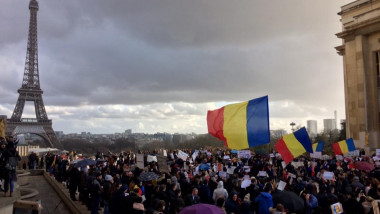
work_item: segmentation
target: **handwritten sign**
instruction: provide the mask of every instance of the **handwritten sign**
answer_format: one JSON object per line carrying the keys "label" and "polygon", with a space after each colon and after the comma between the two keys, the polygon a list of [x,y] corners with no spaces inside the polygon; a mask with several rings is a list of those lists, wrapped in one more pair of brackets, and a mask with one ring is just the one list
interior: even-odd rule
{"label": "handwritten sign", "polygon": [[189,155],[186,153],[180,150],[179,150],[177,155],[178,157],[179,158],[185,161],[187,160],[185,159],[187,159]]}
{"label": "handwritten sign", "polygon": [[147,162],[153,162],[153,161],[157,162],[157,157],[155,156],[148,155],[147,158]]}
{"label": "handwritten sign", "polygon": [[229,155],[226,155],[222,158],[225,160],[231,159],[230,158],[230,156]]}
{"label": "handwritten sign", "polygon": [[323,177],[327,180],[333,180],[334,176],[334,173],[333,172],[325,171],[323,175]]}
{"label": "handwritten sign", "polygon": [[310,157],[316,159],[322,159],[322,152],[313,152],[315,153],[310,153]]}
{"label": "handwritten sign", "polygon": [[256,176],[261,177],[267,177],[268,176],[266,172],[267,171],[259,171],[258,175]]}
{"label": "handwritten sign", "polygon": [[250,150],[242,150],[238,151],[238,158],[245,158],[249,159],[251,157],[251,153]]}
{"label": "handwritten sign", "polygon": [[224,179],[228,178],[227,177],[227,172],[221,171],[220,170],[219,175],[220,177]]}

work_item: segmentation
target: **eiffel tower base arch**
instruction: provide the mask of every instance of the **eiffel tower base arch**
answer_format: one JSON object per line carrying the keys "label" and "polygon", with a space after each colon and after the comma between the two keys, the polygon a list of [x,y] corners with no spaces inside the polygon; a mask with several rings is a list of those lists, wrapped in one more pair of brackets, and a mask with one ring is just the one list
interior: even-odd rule
{"label": "eiffel tower base arch", "polygon": [[25,133],[35,134],[43,138],[48,146],[54,148],[63,149],[62,145],[58,139],[52,127],[52,122],[51,120],[41,121],[33,122],[35,121],[26,121],[16,122],[11,120],[7,120],[6,131],[6,135],[8,136],[12,135],[13,136],[21,134],[27,134]]}

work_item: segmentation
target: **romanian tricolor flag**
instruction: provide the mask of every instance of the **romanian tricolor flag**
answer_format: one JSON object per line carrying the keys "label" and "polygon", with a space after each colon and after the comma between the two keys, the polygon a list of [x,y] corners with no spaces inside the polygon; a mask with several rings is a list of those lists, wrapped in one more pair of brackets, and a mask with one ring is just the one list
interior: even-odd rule
{"label": "romanian tricolor flag", "polygon": [[312,145],[305,127],[304,127],[291,134],[285,135],[279,140],[275,146],[276,150],[281,154],[282,158],[285,162],[287,164],[293,160],[295,158],[301,155],[306,152],[313,153]]}
{"label": "romanian tricolor flag", "polygon": [[336,156],[337,155],[343,155],[349,152],[356,150],[353,139],[351,138],[349,139],[340,141],[332,144],[333,150]]}
{"label": "romanian tricolor flag", "polygon": [[313,152],[322,152],[325,144],[326,143],[322,141],[317,143],[312,144]]}
{"label": "romanian tricolor flag", "polygon": [[268,96],[262,97],[245,102],[227,105],[219,109],[208,112],[207,116],[208,132],[215,137],[223,141],[228,148],[239,150],[268,143],[270,142],[269,119]]}

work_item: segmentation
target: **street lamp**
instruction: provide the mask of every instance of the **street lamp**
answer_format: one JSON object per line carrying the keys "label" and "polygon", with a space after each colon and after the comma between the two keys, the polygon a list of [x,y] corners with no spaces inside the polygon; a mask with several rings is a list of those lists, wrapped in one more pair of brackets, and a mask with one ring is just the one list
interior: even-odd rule
{"label": "street lamp", "polygon": [[292,128],[291,129],[293,133],[295,131],[294,126],[297,125],[293,122],[291,122],[290,125]]}

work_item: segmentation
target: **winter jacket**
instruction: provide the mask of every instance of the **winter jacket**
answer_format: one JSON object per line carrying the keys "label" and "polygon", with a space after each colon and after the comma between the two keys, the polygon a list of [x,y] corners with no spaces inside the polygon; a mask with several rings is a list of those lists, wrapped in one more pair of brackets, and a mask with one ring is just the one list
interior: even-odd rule
{"label": "winter jacket", "polygon": [[257,198],[255,200],[255,204],[256,210],[258,214],[270,214],[269,208],[273,207],[273,203],[271,194],[266,192],[261,192]]}

